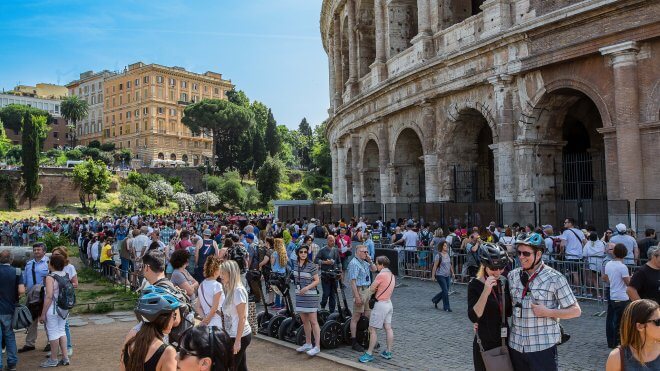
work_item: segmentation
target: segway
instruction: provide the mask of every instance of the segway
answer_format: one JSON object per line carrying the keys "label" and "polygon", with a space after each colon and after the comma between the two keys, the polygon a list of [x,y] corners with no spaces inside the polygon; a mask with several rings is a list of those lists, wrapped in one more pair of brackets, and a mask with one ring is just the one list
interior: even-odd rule
{"label": "segway", "polygon": [[285,304],[285,318],[279,326],[277,334],[277,339],[297,344],[298,340],[297,331],[303,327],[302,322],[299,315],[295,312],[290,293],[290,274],[287,273],[285,277],[278,279],[278,284],[272,289],[277,289],[276,293],[281,294]]}
{"label": "segway", "polygon": [[[263,328],[264,334],[272,337],[279,338],[280,327],[287,318],[291,317],[291,313],[289,311],[289,307],[287,304],[286,308],[282,309],[269,319],[266,320],[266,316],[270,316],[266,309],[263,313],[262,320],[259,327]],[[269,283],[274,292],[284,298],[284,292],[288,294],[289,284],[288,274],[285,274],[272,272],[269,278]]]}
{"label": "segway", "polygon": [[[358,343],[364,347],[367,347],[369,343],[369,319],[362,314],[356,326],[356,339]],[[342,325],[343,331],[343,340],[346,345],[351,345],[351,333],[350,329],[351,319],[352,314],[351,314],[345,294],[346,285],[341,290],[342,295],[342,299],[345,307],[344,310],[347,315],[345,320]]]}
{"label": "segway", "polygon": [[322,279],[332,280],[333,282],[331,293],[337,301],[337,313],[333,313],[329,315],[324,323],[321,327],[320,335],[321,337],[321,346],[325,348],[332,349],[336,347],[343,342],[343,323],[348,317],[350,326],[350,310],[347,317],[345,313],[342,309],[348,309],[346,308],[342,308],[338,297],[336,286],[336,281],[339,276],[339,270],[330,270],[321,273]]}
{"label": "segway", "polygon": [[[268,312],[268,307],[266,304],[264,291],[261,289],[261,301],[264,307],[264,311],[257,314],[257,320],[258,328],[257,332],[264,335],[270,335],[268,329],[270,322],[274,316],[273,314]],[[270,276],[265,284],[270,285]]]}

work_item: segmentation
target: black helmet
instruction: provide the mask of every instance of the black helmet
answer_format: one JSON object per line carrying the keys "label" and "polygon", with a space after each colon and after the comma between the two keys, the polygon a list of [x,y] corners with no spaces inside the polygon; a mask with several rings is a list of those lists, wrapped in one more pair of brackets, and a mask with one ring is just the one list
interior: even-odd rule
{"label": "black helmet", "polygon": [[170,313],[172,312],[180,306],[180,302],[176,298],[161,287],[153,286],[148,286],[142,291],[142,295],[138,300],[134,311],[138,320],[146,322],[154,322],[160,315]]}
{"label": "black helmet", "polygon": [[507,255],[506,250],[495,244],[485,242],[487,243],[481,243],[479,250],[479,259],[481,263],[485,266],[489,268],[493,268],[500,269],[505,267],[509,262]]}

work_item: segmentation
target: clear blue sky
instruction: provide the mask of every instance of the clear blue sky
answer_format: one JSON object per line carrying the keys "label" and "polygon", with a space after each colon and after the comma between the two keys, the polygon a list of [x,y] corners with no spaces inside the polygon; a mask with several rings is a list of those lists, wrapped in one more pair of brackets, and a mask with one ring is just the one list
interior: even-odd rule
{"label": "clear blue sky", "polygon": [[0,88],[10,89],[19,83],[28,85],[40,82],[65,84],[79,77],[79,73],[88,70],[118,70],[135,61],[181,66],[192,72],[219,71],[253,100],[258,100],[271,107],[278,123],[296,129],[303,116],[314,126],[326,119],[329,104],[327,57],[322,47],[319,29],[320,0],[66,0],[2,0],[0,5]]}

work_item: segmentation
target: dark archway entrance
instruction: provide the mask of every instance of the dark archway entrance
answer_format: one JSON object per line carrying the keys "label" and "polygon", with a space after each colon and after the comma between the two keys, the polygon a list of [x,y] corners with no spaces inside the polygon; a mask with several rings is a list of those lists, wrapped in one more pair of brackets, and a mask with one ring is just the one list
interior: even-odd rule
{"label": "dark archway entrance", "polygon": [[393,193],[398,203],[416,203],[425,201],[425,183],[424,172],[422,143],[419,137],[415,131],[411,129],[404,129],[400,134],[396,141],[394,158],[395,174]]}

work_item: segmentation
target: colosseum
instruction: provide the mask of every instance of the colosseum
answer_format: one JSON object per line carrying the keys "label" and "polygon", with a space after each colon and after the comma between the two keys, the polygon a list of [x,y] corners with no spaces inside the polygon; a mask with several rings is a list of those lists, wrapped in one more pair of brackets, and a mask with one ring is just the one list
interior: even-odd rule
{"label": "colosseum", "polygon": [[554,223],[568,215],[604,226],[627,220],[640,227],[660,224],[660,107],[660,1],[631,0],[323,0],[320,23],[323,45],[329,58],[330,102],[327,136],[331,144],[334,204],[361,205],[361,214],[372,207],[377,215],[384,205],[415,205],[471,203],[475,205],[508,205],[510,215],[517,215],[517,204],[534,209],[534,223]]}

